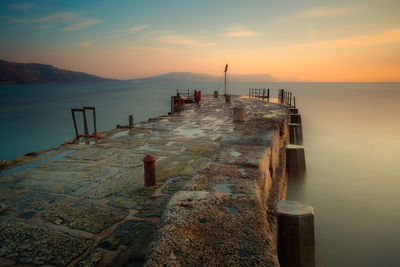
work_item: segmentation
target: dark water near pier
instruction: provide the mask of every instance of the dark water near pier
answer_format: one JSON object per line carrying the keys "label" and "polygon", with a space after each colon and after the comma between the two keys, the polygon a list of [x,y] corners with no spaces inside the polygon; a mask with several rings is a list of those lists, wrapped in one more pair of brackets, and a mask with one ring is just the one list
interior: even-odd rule
{"label": "dark water near pier", "polygon": [[[295,200],[314,206],[315,214],[316,252],[318,266],[400,266],[400,182],[400,83],[231,83],[233,94],[247,94],[249,88],[272,88],[272,97],[276,97],[279,88],[285,88],[295,93],[297,102],[303,121],[304,146],[306,154],[307,176],[303,182],[289,188],[288,199]],[[42,150],[63,143],[66,138],[73,140],[74,132],[70,109],[85,106],[95,106],[97,110],[98,131],[114,129],[117,124],[128,124],[128,114],[134,114],[136,122],[167,113],[170,108],[170,96],[174,94],[177,88],[203,89],[203,93],[212,93],[219,85],[215,83],[200,83],[138,84],[115,82],[117,83],[0,85],[0,159],[8,160],[29,152]]]}

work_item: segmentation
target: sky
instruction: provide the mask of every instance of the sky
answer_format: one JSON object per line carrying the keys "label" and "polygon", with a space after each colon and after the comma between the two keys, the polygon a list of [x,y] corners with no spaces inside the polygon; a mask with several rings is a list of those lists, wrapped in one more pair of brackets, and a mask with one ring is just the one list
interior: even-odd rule
{"label": "sky", "polygon": [[400,0],[363,0],[331,1],[327,0],[237,1],[146,0],[116,1],[88,0],[70,1],[56,0],[16,1],[0,0],[0,60],[49,64],[61,68],[89,73],[109,78],[125,79],[151,76],[171,72],[189,72],[222,75],[226,63],[230,64],[228,72],[236,74],[270,74],[282,80],[298,79],[302,81],[329,82],[400,82]]}

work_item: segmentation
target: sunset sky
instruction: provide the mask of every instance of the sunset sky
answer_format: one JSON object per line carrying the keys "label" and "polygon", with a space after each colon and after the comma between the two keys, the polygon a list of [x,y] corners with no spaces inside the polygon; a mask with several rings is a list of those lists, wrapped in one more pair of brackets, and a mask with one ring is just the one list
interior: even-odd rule
{"label": "sunset sky", "polygon": [[160,0],[132,1],[106,1],[92,0],[65,1],[49,0],[25,2],[0,0],[0,59],[19,62],[32,62],[50,64],[62,68],[89,73],[111,78],[135,78],[177,71],[204,73],[221,75],[227,62],[230,66],[230,72],[237,74],[258,74],[267,73],[282,79],[291,77],[306,81],[400,81],[400,0],[322,1],[219,1],[215,0],[189,1]]}

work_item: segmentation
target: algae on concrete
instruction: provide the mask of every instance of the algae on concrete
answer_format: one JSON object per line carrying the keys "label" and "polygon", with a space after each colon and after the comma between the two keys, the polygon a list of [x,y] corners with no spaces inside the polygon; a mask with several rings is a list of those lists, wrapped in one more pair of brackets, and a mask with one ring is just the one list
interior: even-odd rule
{"label": "algae on concrete", "polygon": [[23,223],[24,222],[9,220],[0,220],[0,257],[5,257],[10,258],[24,264],[37,265],[49,264],[58,265],[66,265],[82,253],[91,246],[93,245],[94,241],[75,237],[65,233]]}

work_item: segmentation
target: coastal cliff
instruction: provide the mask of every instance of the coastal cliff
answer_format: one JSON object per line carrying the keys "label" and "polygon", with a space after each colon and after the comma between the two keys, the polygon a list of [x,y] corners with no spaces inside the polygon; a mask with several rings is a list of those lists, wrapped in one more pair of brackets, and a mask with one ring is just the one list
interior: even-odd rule
{"label": "coastal cliff", "polygon": [[22,83],[45,82],[100,82],[111,81],[111,79],[107,79],[97,76],[80,72],[78,72],[60,69],[50,65],[34,63],[19,63],[11,62],[0,60],[0,83]]}

